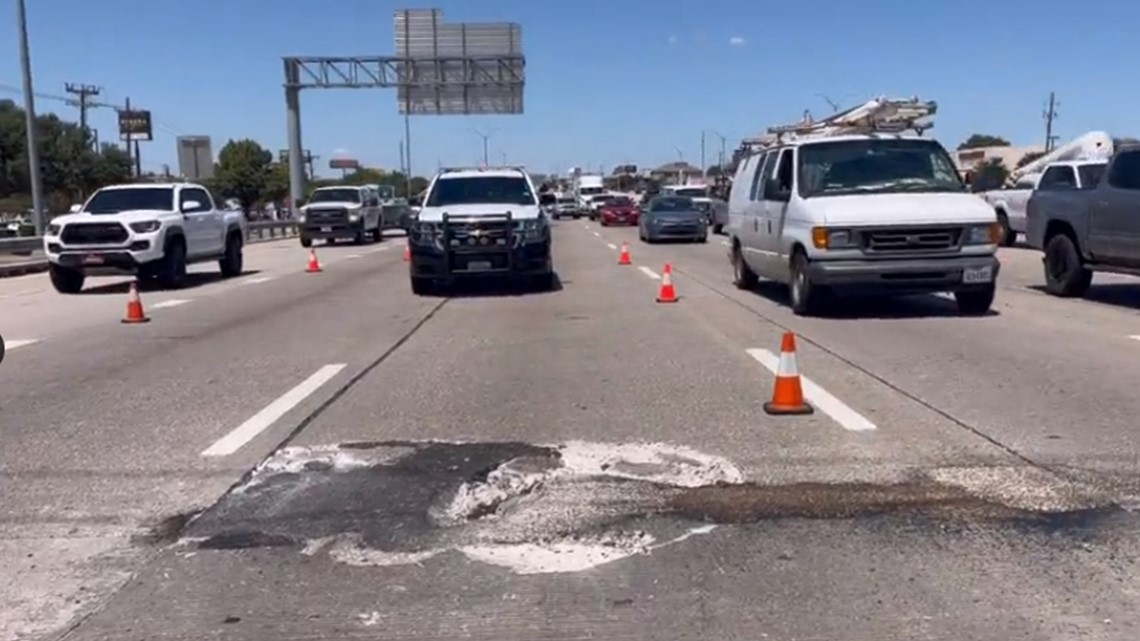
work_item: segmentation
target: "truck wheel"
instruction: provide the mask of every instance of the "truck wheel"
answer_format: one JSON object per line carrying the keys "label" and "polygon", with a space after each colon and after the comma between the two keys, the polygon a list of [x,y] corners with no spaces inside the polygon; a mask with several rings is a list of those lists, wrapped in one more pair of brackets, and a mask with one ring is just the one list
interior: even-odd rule
{"label": "truck wheel", "polygon": [[241,234],[236,232],[231,232],[227,238],[223,257],[218,262],[220,271],[224,279],[239,276],[243,273],[243,244]]}
{"label": "truck wheel", "polygon": [[1093,273],[1083,265],[1080,254],[1074,241],[1064,232],[1054,236],[1046,243],[1043,262],[1046,283],[1045,288],[1049,294],[1061,297],[1078,297],[1084,295],[1091,283]]}
{"label": "truck wheel", "polygon": [[383,227],[378,224],[376,228],[372,233],[372,238],[373,242],[381,242],[383,239]]}
{"label": "truck wheel", "polygon": [[723,234],[723,225],[718,223],[713,225],[713,229],[712,230],[714,235],[719,235]]}
{"label": "truck wheel", "polygon": [[185,283],[187,269],[185,244],[180,238],[168,243],[157,277],[159,286],[166,289],[177,289],[182,287]]}
{"label": "truck wheel", "polygon": [[310,248],[312,245],[312,239],[305,236],[300,236],[300,243],[303,248]]}
{"label": "truck wheel", "polygon": [[821,306],[825,291],[812,283],[808,271],[809,262],[805,254],[801,251],[797,251],[792,258],[791,269],[790,297],[792,310],[796,315],[803,316],[812,315],[818,312]]}
{"label": "truck wheel", "polygon": [[353,239],[353,243],[356,245],[362,245],[366,243],[366,231],[362,228],[361,230],[357,231]]}
{"label": "truck wheel", "polygon": [[963,314],[974,316],[979,316],[988,313],[992,306],[996,292],[996,284],[991,283],[983,289],[974,289],[958,291],[954,294],[959,311]]}
{"label": "truck wheel", "polygon": [[411,288],[414,295],[423,296],[433,295],[436,291],[437,288],[433,279],[424,277],[413,277],[411,279]]}
{"label": "truck wheel", "polygon": [[49,274],[51,282],[57,292],[65,294],[77,294],[82,290],[85,280],[85,275],[80,271],[69,269],[53,263],[49,265]]}
{"label": "truck wheel", "polygon": [[533,277],[532,285],[535,291],[540,292],[548,292],[554,289],[555,281],[555,276],[553,272],[549,272]]}
{"label": "truck wheel", "polygon": [[747,290],[753,290],[757,285],[759,280],[757,275],[752,271],[743,258],[743,254],[739,246],[734,246],[733,251],[732,259],[734,275],[734,284],[738,289]]}
{"label": "truck wheel", "polygon": [[999,211],[997,215],[998,222],[1002,229],[1002,233],[1001,246],[1008,247],[1014,246],[1017,239],[1017,233],[1011,229],[1007,215],[1003,212]]}

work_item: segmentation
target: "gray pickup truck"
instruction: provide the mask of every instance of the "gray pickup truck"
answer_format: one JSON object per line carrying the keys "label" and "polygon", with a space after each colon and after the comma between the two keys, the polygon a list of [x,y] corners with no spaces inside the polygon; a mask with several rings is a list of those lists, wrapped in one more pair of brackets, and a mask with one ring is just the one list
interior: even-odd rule
{"label": "gray pickup truck", "polygon": [[1026,207],[1028,245],[1044,251],[1043,261],[1046,291],[1054,296],[1071,297],[1082,296],[1090,286],[1093,273],[1099,271],[1140,275],[1140,145],[1117,149],[1097,182],[1084,189],[1039,189],[1033,192]]}

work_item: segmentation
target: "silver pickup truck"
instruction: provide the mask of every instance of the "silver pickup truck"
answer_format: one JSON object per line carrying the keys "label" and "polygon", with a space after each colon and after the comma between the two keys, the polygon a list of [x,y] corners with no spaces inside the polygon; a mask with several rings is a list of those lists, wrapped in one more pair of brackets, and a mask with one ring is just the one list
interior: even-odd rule
{"label": "silver pickup truck", "polygon": [[1084,189],[1072,188],[1037,189],[1033,192],[1026,207],[1027,241],[1030,246],[1044,251],[1045,290],[1052,295],[1067,297],[1081,296],[1089,289],[1094,271],[1113,272],[1140,275],[1140,146],[1122,147],[1112,156],[1098,181]]}

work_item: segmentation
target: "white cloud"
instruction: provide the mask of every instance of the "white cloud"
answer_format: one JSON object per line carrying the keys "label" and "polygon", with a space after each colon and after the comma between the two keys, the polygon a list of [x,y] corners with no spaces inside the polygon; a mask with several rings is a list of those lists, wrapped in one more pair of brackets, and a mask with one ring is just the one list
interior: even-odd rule
{"label": "white cloud", "polygon": [[345,148],[337,148],[333,150],[332,155],[338,157],[347,157],[351,155],[350,151]]}
{"label": "white cloud", "polygon": [[670,35],[667,40],[670,45],[675,44],[677,44],[676,43],[678,39],[676,35]]}
{"label": "white cloud", "polygon": [[738,36],[734,36],[729,39],[729,44],[732,46],[742,46],[746,43],[745,38]]}

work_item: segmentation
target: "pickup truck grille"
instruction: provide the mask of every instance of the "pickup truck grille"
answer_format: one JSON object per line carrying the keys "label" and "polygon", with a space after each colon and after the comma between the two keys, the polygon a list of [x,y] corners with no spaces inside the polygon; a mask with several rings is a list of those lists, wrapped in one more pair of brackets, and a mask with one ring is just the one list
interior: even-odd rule
{"label": "pickup truck grille", "polygon": [[963,229],[955,227],[924,227],[922,228],[868,230],[862,232],[862,246],[865,251],[875,253],[895,253],[941,251],[957,248]]}
{"label": "pickup truck grille", "polygon": [[60,237],[63,243],[69,245],[120,245],[126,242],[128,238],[128,234],[125,228],[117,223],[72,223],[65,226]]}
{"label": "pickup truck grille", "polygon": [[310,209],[306,211],[306,222],[312,224],[339,223],[344,222],[347,218],[347,210],[342,208],[328,208],[324,209]]}

